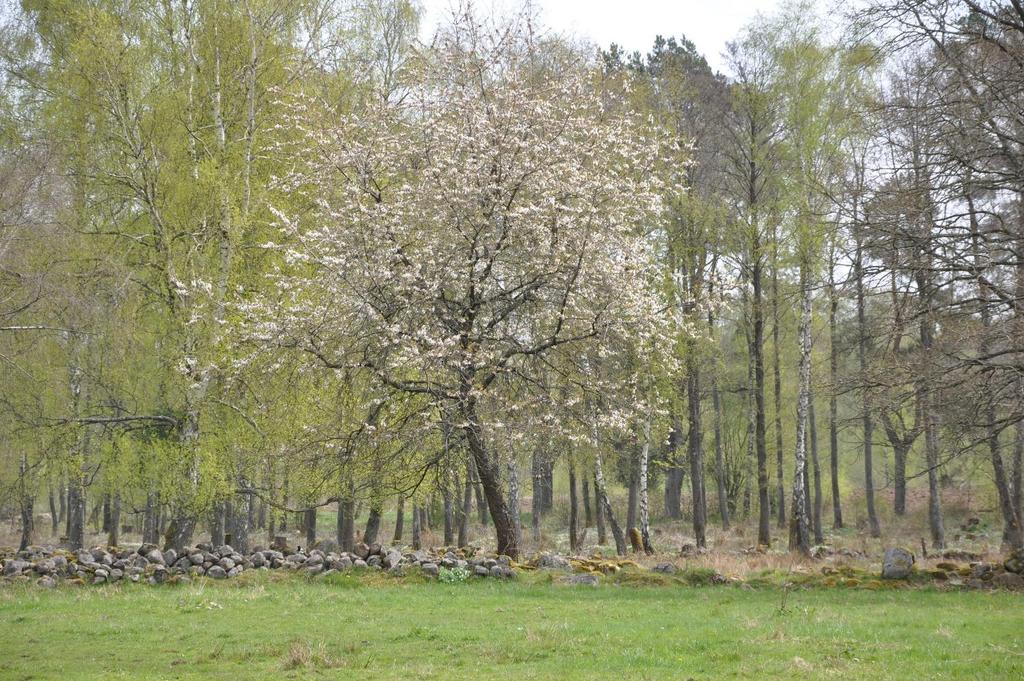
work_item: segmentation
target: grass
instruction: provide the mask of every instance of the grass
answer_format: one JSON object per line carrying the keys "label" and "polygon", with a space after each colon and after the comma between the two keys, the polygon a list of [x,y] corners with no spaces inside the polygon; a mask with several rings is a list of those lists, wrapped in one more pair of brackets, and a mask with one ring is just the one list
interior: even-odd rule
{"label": "grass", "polygon": [[519,584],[480,580],[455,586],[368,576],[314,582],[276,573],[223,582],[153,588],[143,586],[67,587],[51,590],[13,586],[0,589],[0,679],[226,679],[268,677],[288,679],[337,678],[364,673],[378,679],[437,678],[607,679],[841,678],[846,679],[985,679],[1024,678],[1024,635],[1020,615],[1024,597],[1002,593],[918,591],[877,592],[840,589],[799,590],[605,585],[595,588],[549,584],[545,575],[531,574]]}

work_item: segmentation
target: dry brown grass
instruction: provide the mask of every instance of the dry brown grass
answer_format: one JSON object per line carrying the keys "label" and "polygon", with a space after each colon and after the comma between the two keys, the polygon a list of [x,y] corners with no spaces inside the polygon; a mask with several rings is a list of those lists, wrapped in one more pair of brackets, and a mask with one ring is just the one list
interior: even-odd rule
{"label": "dry brown grass", "polygon": [[331,655],[323,641],[311,643],[305,640],[293,640],[290,645],[282,664],[283,670],[308,669],[330,669],[344,666],[344,661]]}

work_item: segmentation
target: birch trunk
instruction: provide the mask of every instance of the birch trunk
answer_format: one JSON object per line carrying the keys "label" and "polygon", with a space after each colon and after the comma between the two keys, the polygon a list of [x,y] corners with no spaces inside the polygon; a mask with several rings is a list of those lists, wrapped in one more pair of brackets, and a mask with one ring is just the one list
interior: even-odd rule
{"label": "birch trunk", "polygon": [[640,532],[644,551],[648,556],[654,553],[650,536],[649,511],[648,476],[649,457],[651,437],[651,424],[652,414],[649,413],[644,426],[643,438],[644,438],[639,461],[639,514]]}
{"label": "birch trunk", "polygon": [[789,542],[790,550],[798,550],[805,555],[810,554],[810,526],[806,494],[807,456],[807,429],[810,398],[811,356],[811,290],[805,265],[802,264],[800,273],[801,285],[801,312],[799,334],[800,355],[799,366],[799,382],[797,408],[797,422],[794,477],[793,482],[793,509],[790,524],[790,535]]}

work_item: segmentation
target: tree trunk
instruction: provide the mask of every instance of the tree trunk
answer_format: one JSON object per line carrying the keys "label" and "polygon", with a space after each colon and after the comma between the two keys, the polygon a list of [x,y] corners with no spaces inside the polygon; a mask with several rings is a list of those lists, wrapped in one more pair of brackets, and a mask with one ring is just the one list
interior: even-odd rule
{"label": "tree trunk", "polygon": [[584,528],[588,528],[592,526],[593,522],[592,510],[590,498],[590,491],[589,478],[584,474],[582,481],[582,497],[584,512]]}
{"label": "tree trunk", "polygon": [[715,473],[719,512],[723,530],[728,530],[730,526],[729,502],[726,484],[726,473],[722,437],[722,411],[721,398],[718,386],[718,373],[717,368],[712,374],[712,397],[715,458]]}
{"label": "tree trunk", "polygon": [[[543,491],[542,472],[539,458],[536,450],[532,457],[531,475],[532,483],[531,516],[532,538],[536,546],[539,545],[541,536],[540,529],[540,521],[542,513],[543,499]],[[572,540],[571,531],[570,532],[570,540]]]}
{"label": "tree trunk", "polygon": [[68,518],[69,522],[68,533],[68,545],[70,549],[75,550],[84,548],[85,530],[85,504],[84,493],[81,482],[81,472],[72,471],[69,481],[68,492]]}
{"label": "tree trunk", "polygon": [[51,533],[55,538],[58,533],[60,521],[56,504],[56,500],[53,489],[52,487],[48,487],[48,504],[51,516]]}
{"label": "tree trunk", "polygon": [[147,495],[146,503],[144,513],[142,539],[143,543],[157,543],[159,538],[158,521],[157,517],[159,504],[159,498],[156,492],[150,491]]}
{"label": "tree trunk", "polygon": [[347,532],[347,525],[344,506],[345,502],[343,499],[339,498],[337,505],[335,533],[336,531],[335,539],[340,551],[344,550],[343,548],[346,542]]}
{"label": "tree trunk", "polygon": [[787,527],[786,515],[783,450],[781,380],[779,300],[778,281],[778,244],[777,231],[773,227],[771,290],[773,354],[774,422],[776,465],[777,524],[780,529]]}
{"label": "tree trunk", "polygon": [[866,317],[863,260],[863,246],[859,237],[856,244],[856,254],[854,266],[856,281],[858,332],[858,352],[861,386],[861,411],[863,438],[863,449],[865,480],[865,493],[870,533],[871,537],[880,537],[880,527],[876,512],[874,493],[873,470],[873,421],[869,396],[868,355],[868,335]]}
{"label": "tree trunk", "polygon": [[595,474],[596,490],[598,497],[598,507],[604,511],[604,515],[612,532],[616,547],[617,554],[621,556],[627,554],[627,547],[624,534],[615,517],[614,512],[607,494],[603,472],[602,460],[599,452],[595,456]]}
{"label": "tree trunk", "polygon": [[20,489],[21,535],[19,543],[19,551],[24,551],[32,544],[34,507],[33,495],[30,491],[31,487],[28,482],[29,470],[27,453],[23,452],[20,458],[20,466],[19,477]]}
{"label": "tree trunk", "polygon": [[472,510],[473,493],[472,472],[472,465],[467,457],[462,505],[462,510],[460,518],[458,537],[458,547],[467,547],[469,540],[469,523]]}
{"label": "tree trunk", "polygon": [[810,398],[811,362],[811,291],[806,264],[802,262],[800,270],[801,288],[801,312],[799,328],[800,339],[799,382],[797,406],[797,423],[795,457],[795,467],[793,483],[793,509],[790,527],[789,546],[790,550],[797,550],[806,555],[810,555],[810,524],[808,516],[808,500],[806,496],[807,483],[807,452],[808,436],[807,429]]}
{"label": "tree trunk", "polygon": [[422,515],[419,511],[419,507],[414,504],[412,518],[413,516],[412,533],[412,546],[413,550],[420,550],[422,547],[422,536],[421,538],[422,529],[421,525]]}
{"label": "tree trunk", "polygon": [[682,437],[682,427],[679,417],[673,413],[672,420],[672,428],[669,433],[668,446],[668,464],[665,477],[664,504],[666,517],[673,520],[682,519],[682,488],[684,480],[684,468],[679,465],[678,458]]}
{"label": "tree trunk", "polygon": [[58,484],[57,495],[58,507],[57,524],[54,526],[53,533],[56,537],[58,533],[59,525],[64,522],[65,522],[67,509],[67,490],[62,477]]}
{"label": "tree trunk", "polygon": [[814,490],[812,524],[815,544],[820,546],[824,543],[822,519],[823,504],[822,480],[819,455],[814,395],[813,389],[809,395],[809,410],[808,414],[809,422],[810,452],[812,461]]}
{"label": "tree trunk", "polygon": [[[569,533],[570,551],[574,554],[578,553],[580,549],[581,539],[581,534],[579,526],[579,514],[578,507],[577,484],[574,463],[570,460],[568,464],[569,490],[570,500],[569,517]],[[539,524],[536,520],[534,524],[536,536],[535,541],[539,543]]]}
{"label": "tree trunk", "polygon": [[894,443],[894,512],[897,517],[903,517],[906,513],[906,468],[908,451],[908,447],[900,443]]}
{"label": "tree trunk", "polygon": [[509,494],[508,503],[509,511],[512,518],[513,527],[515,534],[515,544],[518,548],[522,543],[522,527],[520,509],[519,477],[518,468],[514,459],[510,455],[510,459],[506,465],[508,481],[508,490]]}
{"label": "tree trunk", "polygon": [[759,513],[758,532],[758,545],[770,546],[770,508],[766,437],[765,384],[763,351],[764,345],[764,328],[762,290],[762,264],[760,260],[760,245],[755,236],[754,255],[754,262],[752,266],[752,280],[753,298],[752,302],[753,326],[752,353],[754,360],[755,444],[757,467]]}
{"label": "tree trunk", "polygon": [[108,545],[116,548],[119,544],[119,538],[121,519],[121,499],[120,494],[114,494],[112,499],[111,506],[110,523],[108,533]]}
{"label": "tree trunk", "polygon": [[[640,455],[638,489],[639,495],[639,519],[642,544],[645,554],[650,555],[654,553],[650,536],[649,511],[648,476],[649,456],[651,440],[651,421],[654,415],[649,413],[644,426],[643,443]],[[648,408],[653,410],[653,405]]]}
{"label": "tree trunk", "polygon": [[689,459],[692,497],[692,516],[695,541],[698,548],[706,548],[706,498],[704,481],[703,442],[700,395],[700,376],[696,361],[691,351],[688,362],[687,388],[689,429],[688,434],[688,455]]}
{"label": "tree trunk", "polygon": [[601,496],[595,473],[594,488],[594,503],[595,521],[599,545],[604,545],[607,539],[606,532],[603,508],[601,501]]}
{"label": "tree trunk", "polygon": [[[996,421],[996,405],[991,396],[985,398],[986,437],[994,475],[994,479],[1004,524],[1003,541],[1013,548],[1021,548],[1024,542],[1021,530],[1021,517],[1017,514],[1013,501],[1013,492],[1005,470],[1000,444],[998,427]],[[972,250],[977,277],[982,334],[978,350],[980,357],[988,357],[990,349],[989,338],[991,324],[990,301],[990,292],[983,276],[988,264],[982,254],[980,243],[980,227],[972,194],[968,191],[966,197],[969,209],[972,232]]]}
{"label": "tree trunk", "polygon": [[377,543],[381,525],[382,509],[376,500],[370,506],[366,525],[363,540],[367,545]]}
{"label": "tree trunk", "polygon": [[401,542],[403,536],[404,516],[404,497],[399,495],[396,513],[396,520],[392,542],[395,543]]}
{"label": "tree trunk", "polygon": [[497,459],[486,447],[476,409],[476,403],[470,384],[463,385],[462,414],[463,428],[469,450],[473,457],[476,467],[487,501],[488,509],[495,528],[498,554],[517,559],[519,555],[518,535],[515,520],[502,492]]}
{"label": "tree trunk", "polygon": [[225,504],[221,501],[215,501],[212,506],[210,528],[211,540],[211,544],[215,547],[224,545],[225,523]]}
{"label": "tree trunk", "polygon": [[102,505],[102,532],[106,533],[110,531],[111,511],[111,502],[110,493],[103,494]]}
{"label": "tree trunk", "polygon": [[1022,491],[1022,483],[1024,483],[1024,421],[1015,423],[1012,473],[1013,487],[1013,504],[1017,517],[1022,520],[1021,529],[1024,535],[1024,491]]}
{"label": "tree trunk", "polygon": [[839,354],[837,324],[839,299],[835,282],[835,259],[834,246],[830,250],[829,275],[829,329],[830,351],[829,428],[830,468],[833,520],[833,529],[842,529],[843,523],[839,482],[838,410],[838,372]]}
{"label": "tree trunk", "polygon": [[451,546],[455,544],[454,511],[451,490],[446,486],[443,492],[443,531],[444,535],[443,542],[445,546]]}
{"label": "tree trunk", "polygon": [[315,545],[317,540],[317,507],[306,509],[304,522],[305,534],[305,541],[308,549],[312,549]]}
{"label": "tree trunk", "polygon": [[926,389],[921,396],[923,404],[923,413],[925,417],[925,438],[926,460],[929,494],[928,516],[933,548],[940,550],[945,548],[944,534],[938,478],[939,452],[938,433],[938,426],[931,403],[930,391]]}

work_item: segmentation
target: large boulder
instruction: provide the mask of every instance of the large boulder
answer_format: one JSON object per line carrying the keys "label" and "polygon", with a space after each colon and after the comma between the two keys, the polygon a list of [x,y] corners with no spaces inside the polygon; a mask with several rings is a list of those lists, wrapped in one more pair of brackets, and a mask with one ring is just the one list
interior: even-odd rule
{"label": "large boulder", "polygon": [[914,568],[915,558],[911,552],[903,548],[897,547],[887,549],[884,553],[882,571],[881,575],[882,579],[900,580],[909,578]]}

